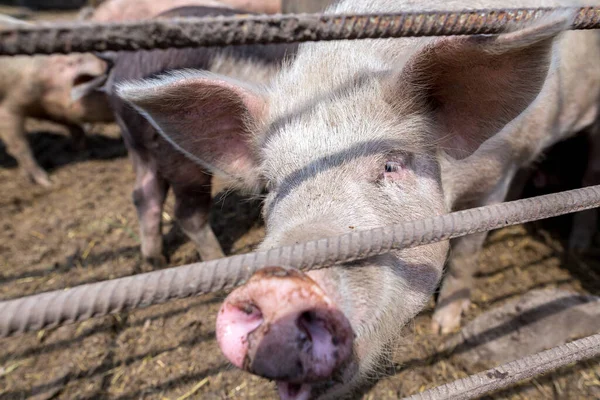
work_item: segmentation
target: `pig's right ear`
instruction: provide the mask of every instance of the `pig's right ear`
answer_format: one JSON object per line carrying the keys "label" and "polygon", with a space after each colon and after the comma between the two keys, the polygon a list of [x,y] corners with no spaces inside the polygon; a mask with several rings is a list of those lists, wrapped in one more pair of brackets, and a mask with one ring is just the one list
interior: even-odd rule
{"label": "pig's right ear", "polygon": [[166,140],[185,155],[211,172],[224,176],[234,181],[229,183],[248,190],[257,191],[261,185],[257,158],[252,143],[253,133],[266,112],[266,101],[255,88],[229,78],[206,72],[179,72],[154,79],[119,85],[118,95],[141,112]]}
{"label": "pig's right ear", "polygon": [[571,10],[559,10],[532,21],[525,21],[513,24],[507,32],[496,35],[458,36],[437,38],[420,51],[416,52],[405,66],[400,80],[404,85],[402,93],[421,100],[418,106],[429,111],[436,124],[438,143],[445,152],[455,159],[463,159],[475,152],[483,142],[494,135],[524,111],[536,98],[545,84],[552,60],[554,40],[571,25],[575,15]]}

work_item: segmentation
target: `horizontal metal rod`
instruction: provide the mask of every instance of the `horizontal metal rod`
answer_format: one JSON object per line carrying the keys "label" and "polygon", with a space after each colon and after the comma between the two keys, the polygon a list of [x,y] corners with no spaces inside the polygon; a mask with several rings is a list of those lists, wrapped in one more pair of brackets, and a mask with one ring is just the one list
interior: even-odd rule
{"label": "horizontal metal rod", "polygon": [[480,398],[484,394],[507,388],[520,381],[531,378],[573,363],[600,356],[600,333],[516,360],[498,367],[446,384],[406,398],[403,400],[464,400]]}
{"label": "horizontal metal rod", "polygon": [[[0,55],[23,55],[84,52],[122,51],[209,46],[219,46],[317,41],[458,35],[491,34],[501,32],[510,22],[532,20],[553,10],[548,8],[534,9],[518,9],[418,12],[383,14],[328,15],[318,14],[295,14],[268,16],[252,16],[160,19],[136,22],[99,24],[95,23],[45,24],[29,26],[15,25],[0,30]],[[571,29],[600,29],[600,7],[574,8],[578,12]]]}
{"label": "horizontal metal rod", "polygon": [[0,302],[0,337],[81,321],[91,318],[161,303],[179,298],[231,289],[244,283],[259,269],[268,266],[279,266],[307,271],[367,258],[388,252],[393,249],[403,249],[437,242],[471,234],[583,210],[600,206],[600,185],[527,199],[497,204],[364,231],[358,231],[339,236],[264,251],[250,253],[117,279],[84,285],[65,290],[59,290],[7,301]]}

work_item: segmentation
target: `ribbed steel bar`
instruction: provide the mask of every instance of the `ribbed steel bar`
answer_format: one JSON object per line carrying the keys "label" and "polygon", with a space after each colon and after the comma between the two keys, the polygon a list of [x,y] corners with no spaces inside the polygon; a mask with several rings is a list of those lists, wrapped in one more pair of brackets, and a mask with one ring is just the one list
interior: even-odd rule
{"label": "ribbed steel bar", "polygon": [[230,289],[243,283],[259,269],[268,266],[280,266],[299,269],[305,271],[366,258],[392,250],[419,246],[470,234],[570,213],[600,206],[600,185],[570,191],[472,209],[405,223],[352,233],[299,244],[168,269],[56,291],[0,302],[0,337],[80,321],[91,318],[161,303],[173,299]]}
{"label": "ribbed steel bar", "polygon": [[[327,15],[319,14],[295,14],[266,16],[209,17],[205,18],[159,19],[149,21],[105,24],[76,23],[72,24],[29,26],[14,26],[0,30],[0,55],[21,55],[108,51],[238,45],[360,39],[486,34],[498,33],[512,21],[524,21],[537,18],[553,10],[548,8],[528,9],[473,10],[457,12],[440,11],[432,12],[411,12],[396,14]],[[600,7],[580,7],[571,29],[600,29]]]}
{"label": "ribbed steel bar", "polygon": [[479,398],[484,394],[509,387],[516,383],[576,362],[600,356],[600,333],[535,354],[523,358],[453,382],[439,386],[421,393],[406,398],[403,400],[465,400]]}

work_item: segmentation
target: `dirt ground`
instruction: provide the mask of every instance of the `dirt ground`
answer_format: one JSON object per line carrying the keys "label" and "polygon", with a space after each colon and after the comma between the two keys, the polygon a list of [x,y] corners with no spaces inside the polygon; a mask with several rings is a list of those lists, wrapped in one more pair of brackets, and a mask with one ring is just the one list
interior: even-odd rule
{"label": "dirt ground", "polygon": [[[182,300],[133,312],[91,320],[78,324],[0,340],[0,400],[17,399],[216,399],[233,398],[276,399],[273,384],[232,368],[218,350],[214,335],[215,315],[224,294]],[[125,150],[114,125],[92,127],[88,151],[76,153],[70,149],[70,141],[61,127],[33,121],[28,124],[29,137],[37,157],[56,183],[52,189],[43,189],[33,185],[20,175],[14,159],[0,146],[0,300],[135,274],[150,269],[140,259],[136,217],[130,194],[134,176]],[[557,287],[600,296],[600,247],[597,242],[589,254],[578,257],[566,255],[563,249],[570,222],[569,216],[493,232],[486,243],[473,295],[474,300],[465,322],[534,288]],[[444,339],[429,332],[431,305],[403,330],[406,340],[395,350],[395,363],[386,370],[388,375],[364,394],[364,399],[391,399],[412,394],[476,372],[464,366],[443,345]],[[600,399],[600,359],[595,359],[530,381],[489,397],[495,399]],[[264,232],[259,213],[260,204],[234,193],[224,197],[218,194],[211,219],[214,229],[227,253],[234,254],[250,251],[261,239]],[[541,167],[571,177],[565,184],[548,187],[548,191],[577,187],[577,175],[581,175],[581,153],[586,143],[577,140],[562,146]],[[171,220],[173,201],[170,197],[164,214],[167,248],[171,266],[197,261],[199,257]],[[528,195],[538,194],[530,185]],[[43,18],[57,15],[37,14]]]}

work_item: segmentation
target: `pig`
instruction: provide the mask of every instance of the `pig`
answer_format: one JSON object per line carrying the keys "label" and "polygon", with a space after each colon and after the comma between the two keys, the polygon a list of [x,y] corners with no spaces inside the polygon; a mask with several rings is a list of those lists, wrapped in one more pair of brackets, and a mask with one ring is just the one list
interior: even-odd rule
{"label": "pig", "polygon": [[[70,55],[0,57],[0,133],[9,153],[15,157],[23,172],[34,182],[45,187],[51,187],[51,181],[47,173],[37,163],[25,138],[24,123],[26,118],[30,117],[48,120],[65,125],[73,138],[75,149],[81,149],[85,142],[84,123],[114,122],[108,101],[103,93],[91,90],[102,84],[107,75],[107,67],[105,62],[91,54],[72,54]],[[119,22],[146,19],[168,9],[181,5],[205,4],[222,7],[227,4],[212,0],[136,1],[115,0],[102,3],[93,12],[85,11],[79,16],[80,20],[88,20],[96,22]],[[248,2],[249,8],[265,12],[277,12],[277,2],[269,1]],[[26,23],[3,15],[0,19],[0,27],[8,27]],[[244,1],[230,0],[231,4],[246,5]]]}
{"label": "pig", "polygon": [[[141,252],[145,260],[156,266],[164,265],[166,261],[163,252],[161,225],[163,205],[170,186],[175,194],[175,216],[181,228],[195,244],[202,259],[207,260],[224,257],[223,251],[208,222],[211,199],[211,177],[206,170],[183,155],[161,137],[147,120],[115,94],[115,86],[124,81],[151,77],[174,69],[193,68],[220,73],[250,82],[265,83],[274,74],[285,57],[293,55],[296,45],[285,45],[255,46],[237,46],[225,49],[213,48],[157,50],[131,53],[121,53],[110,61],[113,65],[103,90],[107,93],[135,170],[136,179],[133,197],[140,225]],[[239,11],[222,8],[200,7],[182,7],[163,13],[158,17],[226,15],[236,15]],[[200,112],[216,112],[211,106]],[[213,128],[206,126],[208,132]]]}
{"label": "pig", "polygon": [[[106,71],[106,63],[90,54],[73,55],[0,57],[0,134],[9,153],[15,157],[22,170],[33,182],[46,187],[52,185],[48,175],[36,162],[25,136],[24,124],[26,118],[30,117],[52,121],[66,126],[74,140],[75,148],[83,148],[85,137],[82,124],[86,122],[110,122],[114,119],[103,94],[93,93],[74,102],[71,98],[71,88],[82,87],[102,79]],[[0,23],[0,27],[9,27],[17,24],[21,25],[27,23],[4,17]]]}
{"label": "pig", "polygon": [[[249,191],[268,190],[263,210],[267,235],[258,250],[263,250],[438,215],[459,209],[502,201],[513,174],[553,143],[594,124],[598,116],[600,39],[597,31],[567,31],[575,15],[563,9],[533,21],[513,22],[503,33],[488,35],[303,43],[294,59],[265,88],[207,71],[185,71],[120,85],[117,93],[146,117],[162,136],[193,161]],[[341,398],[374,381],[398,342],[399,329],[423,309],[439,284],[447,260],[448,268],[433,319],[433,328],[441,333],[459,326],[461,312],[467,305],[477,254],[486,235],[474,235],[453,241],[400,250],[344,265],[303,273],[278,265],[261,271],[227,297],[217,315],[216,334],[221,351],[235,366],[275,381],[281,399]],[[340,13],[374,13],[487,8],[573,6],[573,0],[427,0],[343,0],[327,10]]]}
{"label": "pig", "polygon": [[301,1],[295,0],[282,0],[281,3],[282,4],[281,8],[283,13],[315,13],[322,12],[330,5],[336,2],[338,0],[305,0]]}
{"label": "pig", "polygon": [[149,19],[169,10],[180,7],[188,6],[224,7],[258,13],[277,13],[281,11],[281,1],[279,0],[213,0],[107,0],[101,4],[91,13],[89,18],[83,18],[98,22],[120,22],[124,21]]}

